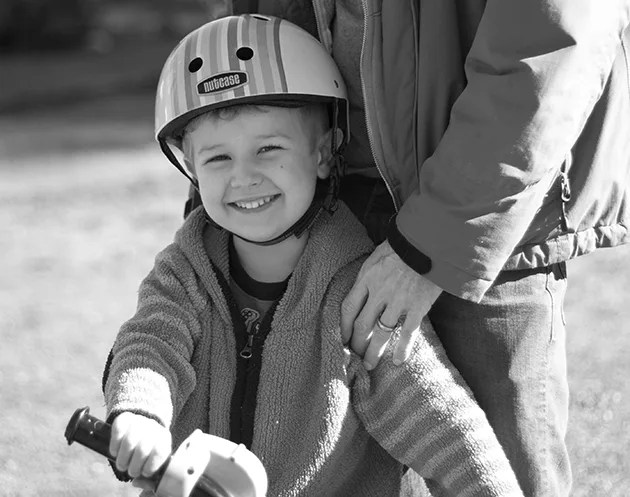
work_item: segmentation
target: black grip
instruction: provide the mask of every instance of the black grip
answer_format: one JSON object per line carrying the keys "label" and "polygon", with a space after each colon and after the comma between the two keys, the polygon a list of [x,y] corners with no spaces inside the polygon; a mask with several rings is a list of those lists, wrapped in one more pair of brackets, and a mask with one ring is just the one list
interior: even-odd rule
{"label": "black grip", "polygon": [[75,441],[86,447],[87,447],[113,461],[109,451],[109,445],[111,434],[111,426],[105,422],[89,414],[89,407],[84,407],[76,410],[72,416],[65,430],[65,437],[69,445]]}
{"label": "black grip", "polygon": [[[72,416],[65,430],[65,437],[69,445],[75,441],[105,457],[114,463],[116,459],[109,453],[109,447],[111,435],[111,425],[89,414],[89,407],[84,407],[76,410]],[[170,462],[170,455],[166,462],[148,479],[154,481],[156,489]],[[130,478],[125,473],[121,473],[124,478]]]}

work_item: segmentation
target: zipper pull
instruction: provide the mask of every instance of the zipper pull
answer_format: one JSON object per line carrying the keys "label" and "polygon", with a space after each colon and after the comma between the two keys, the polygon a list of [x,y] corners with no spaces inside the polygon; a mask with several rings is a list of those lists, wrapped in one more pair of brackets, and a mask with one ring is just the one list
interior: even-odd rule
{"label": "zipper pull", "polygon": [[252,356],[252,349],[254,336],[251,333],[249,336],[248,334],[247,342],[244,348],[240,351],[239,356],[244,359],[250,359]]}
{"label": "zipper pull", "polygon": [[561,198],[563,202],[567,202],[571,200],[571,190],[569,182],[568,175],[565,171],[561,171]]}
{"label": "zipper pull", "polygon": [[256,323],[251,331],[248,330],[248,336],[246,344],[242,350],[240,351],[239,356],[244,359],[249,359],[253,356],[252,351],[254,339],[254,336],[258,333],[260,325],[259,323]]}
{"label": "zipper pull", "polygon": [[572,154],[570,151],[565,158],[565,160],[561,166],[560,171],[561,200],[564,202],[570,201],[571,197],[571,188],[568,173],[571,167],[572,163]]}

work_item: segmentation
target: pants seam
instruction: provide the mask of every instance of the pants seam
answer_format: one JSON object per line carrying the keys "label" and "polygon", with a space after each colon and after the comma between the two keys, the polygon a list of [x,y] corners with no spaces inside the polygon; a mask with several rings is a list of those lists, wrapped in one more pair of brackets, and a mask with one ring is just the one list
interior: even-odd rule
{"label": "pants seam", "polygon": [[549,368],[551,344],[554,339],[554,322],[555,314],[554,297],[553,292],[550,288],[550,279],[554,276],[553,267],[548,267],[546,272],[545,289],[549,297],[550,309],[550,313],[549,336],[544,356],[544,362],[542,382],[543,399],[543,403],[541,411],[542,415],[543,435],[545,437],[541,453],[542,453],[543,463],[541,467],[543,495],[550,495],[548,467],[551,462],[549,456],[548,446],[551,428],[548,420],[549,411],[548,384],[550,372]]}

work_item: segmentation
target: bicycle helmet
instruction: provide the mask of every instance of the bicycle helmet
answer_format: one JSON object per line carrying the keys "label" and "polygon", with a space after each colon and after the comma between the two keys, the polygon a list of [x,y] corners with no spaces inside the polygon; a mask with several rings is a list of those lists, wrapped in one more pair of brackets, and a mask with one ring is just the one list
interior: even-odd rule
{"label": "bicycle helmet", "polygon": [[[181,149],[182,131],[194,117],[211,110],[238,104],[295,105],[319,102],[329,104],[332,132],[333,166],[326,190],[323,195],[319,187],[311,207],[298,222],[283,234],[273,240],[254,243],[269,244],[276,243],[294,234],[298,236],[308,228],[322,209],[334,210],[342,167],[341,152],[349,138],[348,101],[344,82],[334,61],[320,42],[304,30],[286,20],[269,16],[249,14],[222,18],[205,24],[189,34],[176,46],[165,63],[159,79],[155,108],[155,136],[166,156],[197,188],[197,183],[175,157],[170,144]],[[342,130],[342,140],[336,141],[337,129]]]}

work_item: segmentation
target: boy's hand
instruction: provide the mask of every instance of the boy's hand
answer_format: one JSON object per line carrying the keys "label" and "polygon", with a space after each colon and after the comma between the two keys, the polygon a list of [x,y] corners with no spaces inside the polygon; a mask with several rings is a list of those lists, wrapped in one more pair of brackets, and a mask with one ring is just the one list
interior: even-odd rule
{"label": "boy's hand", "polygon": [[420,332],[420,324],[442,291],[439,287],[406,265],[393,250],[387,241],[379,245],[362,266],[355,283],[342,304],[341,329],[344,343],[350,342],[351,349],[363,358],[366,369],[373,369],[378,363],[383,354],[390,339],[394,334],[380,328],[377,324],[378,320],[385,326],[394,329],[401,318],[405,319],[400,328],[400,334],[393,355],[394,363],[399,364],[407,360],[412,350],[416,334]]}
{"label": "boy's hand", "polygon": [[109,452],[115,459],[116,468],[120,471],[125,472],[132,478],[145,477],[150,477],[166,462],[171,453],[171,435],[169,430],[153,420],[144,416],[128,412],[124,412],[117,416],[112,424]]}

